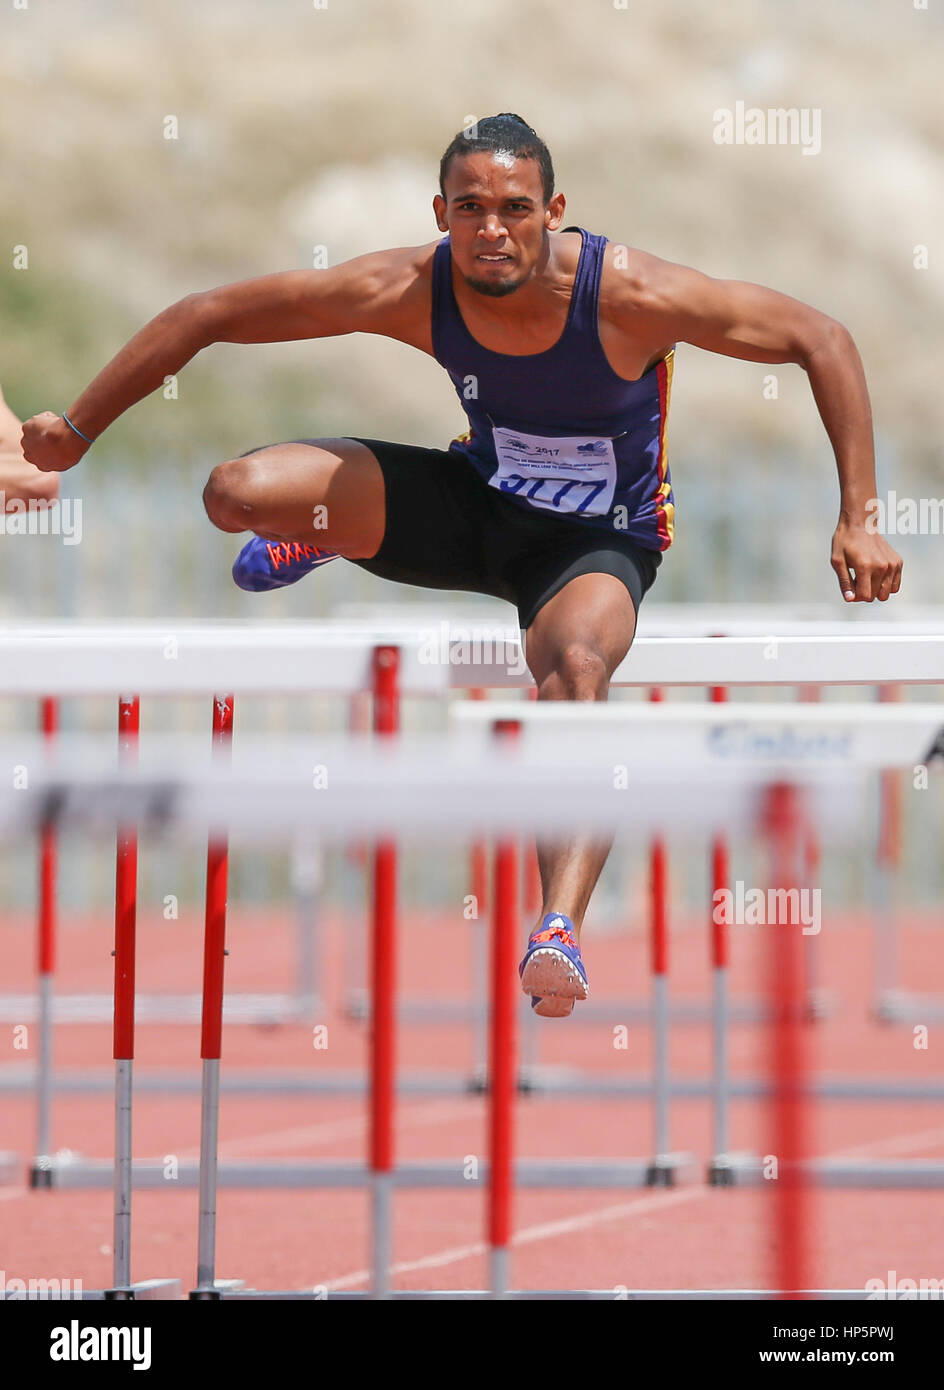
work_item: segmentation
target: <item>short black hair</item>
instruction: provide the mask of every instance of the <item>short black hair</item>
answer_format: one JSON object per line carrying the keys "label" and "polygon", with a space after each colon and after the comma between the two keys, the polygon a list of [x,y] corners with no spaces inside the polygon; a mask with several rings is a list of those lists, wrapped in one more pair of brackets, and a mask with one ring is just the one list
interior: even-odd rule
{"label": "short black hair", "polygon": [[545,206],[554,195],[554,172],[550,154],[544,143],[530,125],[515,113],[501,113],[472,123],[457,133],[443,154],[440,164],[440,193],[445,197],[444,183],[451,162],[455,157],[486,151],[497,152],[506,151],[516,158],[528,158],[537,160],[541,176]]}

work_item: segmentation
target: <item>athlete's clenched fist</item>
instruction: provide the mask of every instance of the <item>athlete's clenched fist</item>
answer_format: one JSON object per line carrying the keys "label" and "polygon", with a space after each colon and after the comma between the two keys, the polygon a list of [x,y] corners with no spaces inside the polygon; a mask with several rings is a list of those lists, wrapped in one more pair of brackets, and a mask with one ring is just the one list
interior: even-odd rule
{"label": "athlete's clenched fist", "polygon": [[61,417],[50,411],[44,411],[27,420],[23,426],[21,445],[24,458],[42,471],[51,472],[65,471],[77,464],[90,447]]}

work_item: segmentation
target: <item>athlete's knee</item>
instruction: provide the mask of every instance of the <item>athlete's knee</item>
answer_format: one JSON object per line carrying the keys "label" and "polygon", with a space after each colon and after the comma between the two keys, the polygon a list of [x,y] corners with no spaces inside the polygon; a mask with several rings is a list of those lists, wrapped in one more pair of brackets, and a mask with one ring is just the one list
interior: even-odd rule
{"label": "athlete's knee", "polygon": [[259,464],[246,455],[220,463],[212,471],[203,492],[203,501],[208,517],[219,529],[229,532],[240,532],[253,528],[253,520],[262,499],[264,482]]}
{"label": "athlete's knee", "polygon": [[578,700],[602,700],[606,698],[610,673],[604,656],[591,644],[575,641],[561,648],[553,663],[553,668],[539,686],[539,698]]}

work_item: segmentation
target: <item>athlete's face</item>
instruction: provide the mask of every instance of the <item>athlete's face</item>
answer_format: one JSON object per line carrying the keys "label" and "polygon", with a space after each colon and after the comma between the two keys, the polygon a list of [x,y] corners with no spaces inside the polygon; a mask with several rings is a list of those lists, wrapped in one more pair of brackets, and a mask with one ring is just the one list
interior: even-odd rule
{"label": "athlete's face", "polygon": [[480,152],[452,159],[445,182],[445,197],[435,196],[434,209],[440,230],[449,233],[452,258],[469,288],[485,296],[501,297],[512,293],[525,284],[546,254],[546,232],[558,228],[563,220],[565,199],[558,193],[545,205],[539,165],[535,159],[518,158],[502,153]]}

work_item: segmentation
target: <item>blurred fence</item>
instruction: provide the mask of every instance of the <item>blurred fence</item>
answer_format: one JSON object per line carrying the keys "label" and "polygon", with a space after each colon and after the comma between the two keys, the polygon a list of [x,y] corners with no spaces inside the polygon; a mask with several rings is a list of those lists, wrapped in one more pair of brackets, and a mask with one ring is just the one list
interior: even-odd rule
{"label": "blurred fence", "polygon": [[[145,477],[111,471],[106,480],[77,470],[62,476],[62,505],[81,503],[81,539],[71,545],[58,535],[0,535],[0,619],[259,619],[324,617],[344,601],[455,602],[448,596],[379,580],[352,565],[338,562],[318,570],[310,579],[283,591],[261,595],[243,593],[231,582],[230,567],[245,537],[223,535],[209,524],[200,499],[204,478],[188,482],[153,471]],[[813,479],[787,460],[765,457],[754,466],[748,458],[732,478],[706,476],[689,463],[690,477],[680,467],[676,479],[676,540],[665,556],[651,595],[657,602],[768,602],[778,605],[838,602],[837,583],[829,566],[829,544],[838,514],[838,484],[831,468]],[[906,561],[904,602],[928,604],[944,601],[941,555],[944,536],[891,536]]]}
{"label": "blurred fence", "polygon": [[[444,617],[468,605],[470,598],[385,583],[340,560],[284,591],[257,595],[243,593],[231,582],[230,565],[245,537],[222,535],[206,520],[200,497],[202,479],[185,484],[176,477],[109,477],[106,483],[76,472],[63,475],[63,499],[74,497],[81,483],[81,539],[73,545],[54,535],[0,536],[0,621],[153,619],[172,623],[187,619],[281,620],[327,617],[342,604],[379,601],[442,607]],[[746,467],[738,489],[700,475],[677,483],[677,541],[666,555],[652,593],[653,602],[768,603],[782,613],[812,603],[834,605],[837,618],[845,612],[827,558],[838,505],[835,477],[809,479],[765,462],[767,470],[755,478]],[[932,902],[944,892],[941,858],[942,808],[935,804],[907,813],[904,870],[910,902]],[[337,698],[237,700],[236,729],[301,730],[343,726],[348,712]],[[167,893],[198,903],[206,853],[181,856],[158,847],[141,846],[141,906],[158,912]],[[460,921],[463,895],[470,891],[462,856],[437,855],[432,864],[420,853],[404,858],[405,892],[416,904],[454,903]],[[233,858],[232,901],[265,904],[285,900],[289,885],[289,857],[251,850]],[[627,847],[612,857],[594,905],[600,918],[622,917],[644,903],[645,847]],[[107,854],[90,859],[87,849],[66,847],[61,858],[63,897],[77,911],[104,908],[114,890]],[[939,538],[904,538],[895,541],[906,557],[906,601],[927,604],[944,598],[936,557]],[[142,737],[161,729],[209,730],[209,710],[201,700],[151,700],[142,714]],[[870,845],[858,856],[843,856],[824,871],[823,888],[848,904],[868,905]],[[35,866],[0,850],[0,899],[8,909],[28,909],[35,895]],[[65,728],[114,728],[115,710],[107,700],[76,700],[62,707]],[[356,865],[333,855],[326,878],[327,895],[352,907],[361,899]],[[704,902],[705,864],[676,864],[676,891],[691,904]],[[34,728],[37,712],[30,702],[0,701],[0,728]],[[513,607],[495,604],[502,621],[515,625]]]}

